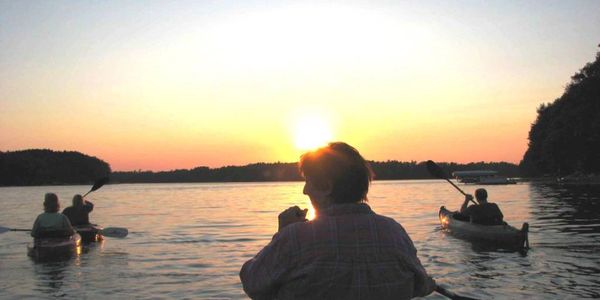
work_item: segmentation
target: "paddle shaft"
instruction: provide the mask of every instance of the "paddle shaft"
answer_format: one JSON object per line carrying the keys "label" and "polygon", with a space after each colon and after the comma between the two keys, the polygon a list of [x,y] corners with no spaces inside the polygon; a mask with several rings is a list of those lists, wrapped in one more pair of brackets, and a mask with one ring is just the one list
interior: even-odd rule
{"label": "paddle shaft", "polygon": [[[445,180],[449,183],[456,189],[465,196],[467,196],[467,194],[450,180],[447,175],[445,171],[434,162],[430,160],[426,162],[426,164],[427,168],[431,175],[440,179],[444,179]],[[470,201],[477,205],[479,203],[476,203],[471,197]]]}
{"label": "paddle shaft", "polygon": [[[465,196],[467,196],[467,194],[461,189],[453,183],[450,179],[446,178],[444,179],[447,181],[460,192]],[[477,205],[479,203],[475,202],[471,197],[470,201]]]}
{"label": "paddle shaft", "polygon": [[[128,232],[127,228],[115,227],[110,227],[100,230],[99,233],[101,234],[108,237],[117,237],[122,238],[127,236]],[[33,230],[31,229],[26,229],[12,228],[0,227],[0,234],[3,233],[10,231],[17,232],[29,232]],[[73,229],[77,230],[76,228]]]}
{"label": "paddle shaft", "polygon": [[95,181],[95,182],[91,189],[85,194],[81,197],[83,198],[89,194],[90,193],[97,190],[107,183],[109,180],[109,178],[108,177],[104,177]]}
{"label": "paddle shaft", "polygon": [[[465,196],[467,196],[467,194],[461,189],[453,183],[450,179],[446,178],[444,179],[447,181],[460,192]],[[477,205],[479,204],[472,199],[474,198],[470,198],[470,201]]]}

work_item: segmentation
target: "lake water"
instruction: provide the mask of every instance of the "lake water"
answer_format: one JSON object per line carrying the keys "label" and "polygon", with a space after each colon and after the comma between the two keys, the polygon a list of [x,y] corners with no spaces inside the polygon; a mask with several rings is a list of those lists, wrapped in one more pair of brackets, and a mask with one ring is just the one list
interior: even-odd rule
{"label": "lake water", "polygon": [[[109,185],[87,196],[96,205],[90,220],[106,227],[113,226],[127,227],[131,233],[124,239],[106,238],[105,242],[90,246],[78,257],[63,262],[37,263],[26,256],[26,244],[32,240],[26,232],[8,232],[0,235],[0,298],[154,298],[187,298],[246,299],[238,275],[241,265],[266,245],[277,228],[277,214],[291,205],[309,206],[309,199],[302,194],[302,182],[282,183],[148,184]],[[487,187],[491,201],[498,203],[504,212],[506,221],[519,228],[523,222],[529,222],[531,249],[526,254],[484,248],[453,237],[440,230],[437,214],[440,205],[457,209],[464,198],[448,184],[442,181],[376,181],[371,188],[368,201],[375,212],[392,217],[403,225],[413,239],[422,263],[434,278],[454,292],[470,297],[507,299],[532,298],[567,298],[600,297],[600,191],[599,187],[572,189],[525,183],[514,185]],[[35,218],[42,210],[43,195],[47,192],[57,192],[64,208],[75,193],[85,193],[90,186],[52,186],[48,187],[16,187],[0,188],[0,226],[16,228],[30,228]],[[472,194],[476,186],[461,186]],[[440,295],[434,293],[427,298],[442,299]]]}

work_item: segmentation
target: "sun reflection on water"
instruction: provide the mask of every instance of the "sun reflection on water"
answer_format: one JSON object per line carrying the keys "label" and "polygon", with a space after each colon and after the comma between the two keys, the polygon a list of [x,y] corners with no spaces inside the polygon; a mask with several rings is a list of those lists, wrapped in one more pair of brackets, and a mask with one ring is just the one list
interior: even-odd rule
{"label": "sun reflection on water", "polygon": [[306,208],[308,208],[308,211],[306,217],[309,221],[314,219],[316,217],[316,213],[314,207],[313,207],[311,202],[310,199],[307,199],[306,202]]}

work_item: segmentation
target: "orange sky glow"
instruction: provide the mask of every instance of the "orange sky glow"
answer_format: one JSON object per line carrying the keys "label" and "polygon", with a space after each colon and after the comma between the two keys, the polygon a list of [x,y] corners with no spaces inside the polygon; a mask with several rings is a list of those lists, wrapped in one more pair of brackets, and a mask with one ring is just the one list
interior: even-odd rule
{"label": "orange sky glow", "polygon": [[600,31],[598,16],[581,17],[597,10],[598,2],[571,2],[569,11],[559,3],[523,2],[529,9],[503,2],[461,4],[344,2],[327,4],[287,2],[269,4],[249,2],[241,6],[218,2],[180,3],[176,2],[126,3],[108,1],[99,3],[77,3],[65,4],[0,2],[0,126],[0,151],[42,148],[79,151],[106,160],[114,170],[166,170],[204,166],[242,165],[257,162],[296,162],[303,151],[328,141],[346,141],[371,160],[423,161],[429,159],[454,162],[495,161],[519,162],[527,147],[527,135],[539,104],[559,98],[571,75],[594,57]]}

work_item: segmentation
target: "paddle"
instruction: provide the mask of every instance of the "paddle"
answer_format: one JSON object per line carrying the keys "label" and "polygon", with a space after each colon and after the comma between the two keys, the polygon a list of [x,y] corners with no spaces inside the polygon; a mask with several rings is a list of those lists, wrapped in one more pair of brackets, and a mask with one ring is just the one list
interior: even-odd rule
{"label": "paddle", "polygon": [[107,237],[123,238],[127,236],[128,234],[128,230],[127,228],[117,227],[108,227],[99,231],[99,235],[100,234]]}
{"label": "paddle", "polygon": [[[435,177],[440,179],[444,179],[448,182],[455,188],[464,195],[466,196],[467,194],[452,182],[448,177],[445,171],[434,162],[431,160],[426,161],[426,166],[430,174]],[[475,204],[477,204],[473,199],[469,199]]]}
{"label": "paddle", "polygon": [[[430,174],[435,177],[440,179],[444,179],[465,196],[468,195],[464,191],[454,184],[448,177],[445,171],[434,162],[431,160],[426,161],[426,166]],[[451,299],[456,300],[474,300],[475,298],[460,296],[452,292],[441,286],[437,285],[435,291]],[[477,203],[471,199],[476,205]]]}
{"label": "paddle", "polygon": [[472,298],[458,295],[452,292],[441,286],[437,285],[435,289],[435,291],[443,295],[444,296],[449,298],[453,300],[477,300],[476,298]]}
{"label": "paddle", "polygon": [[99,179],[95,181],[95,182],[91,189],[86,194],[82,196],[82,198],[86,196],[90,193],[97,190],[107,183],[108,183],[109,179],[108,177],[103,177]]}
{"label": "paddle", "polygon": [[[106,237],[123,238],[127,236],[128,234],[128,230],[127,228],[117,227],[108,227],[99,231],[98,233]],[[9,228],[0,226],[0,234],[10,231],[22,231],[27,232],[32,230],[30,229],[21,229]]]}

